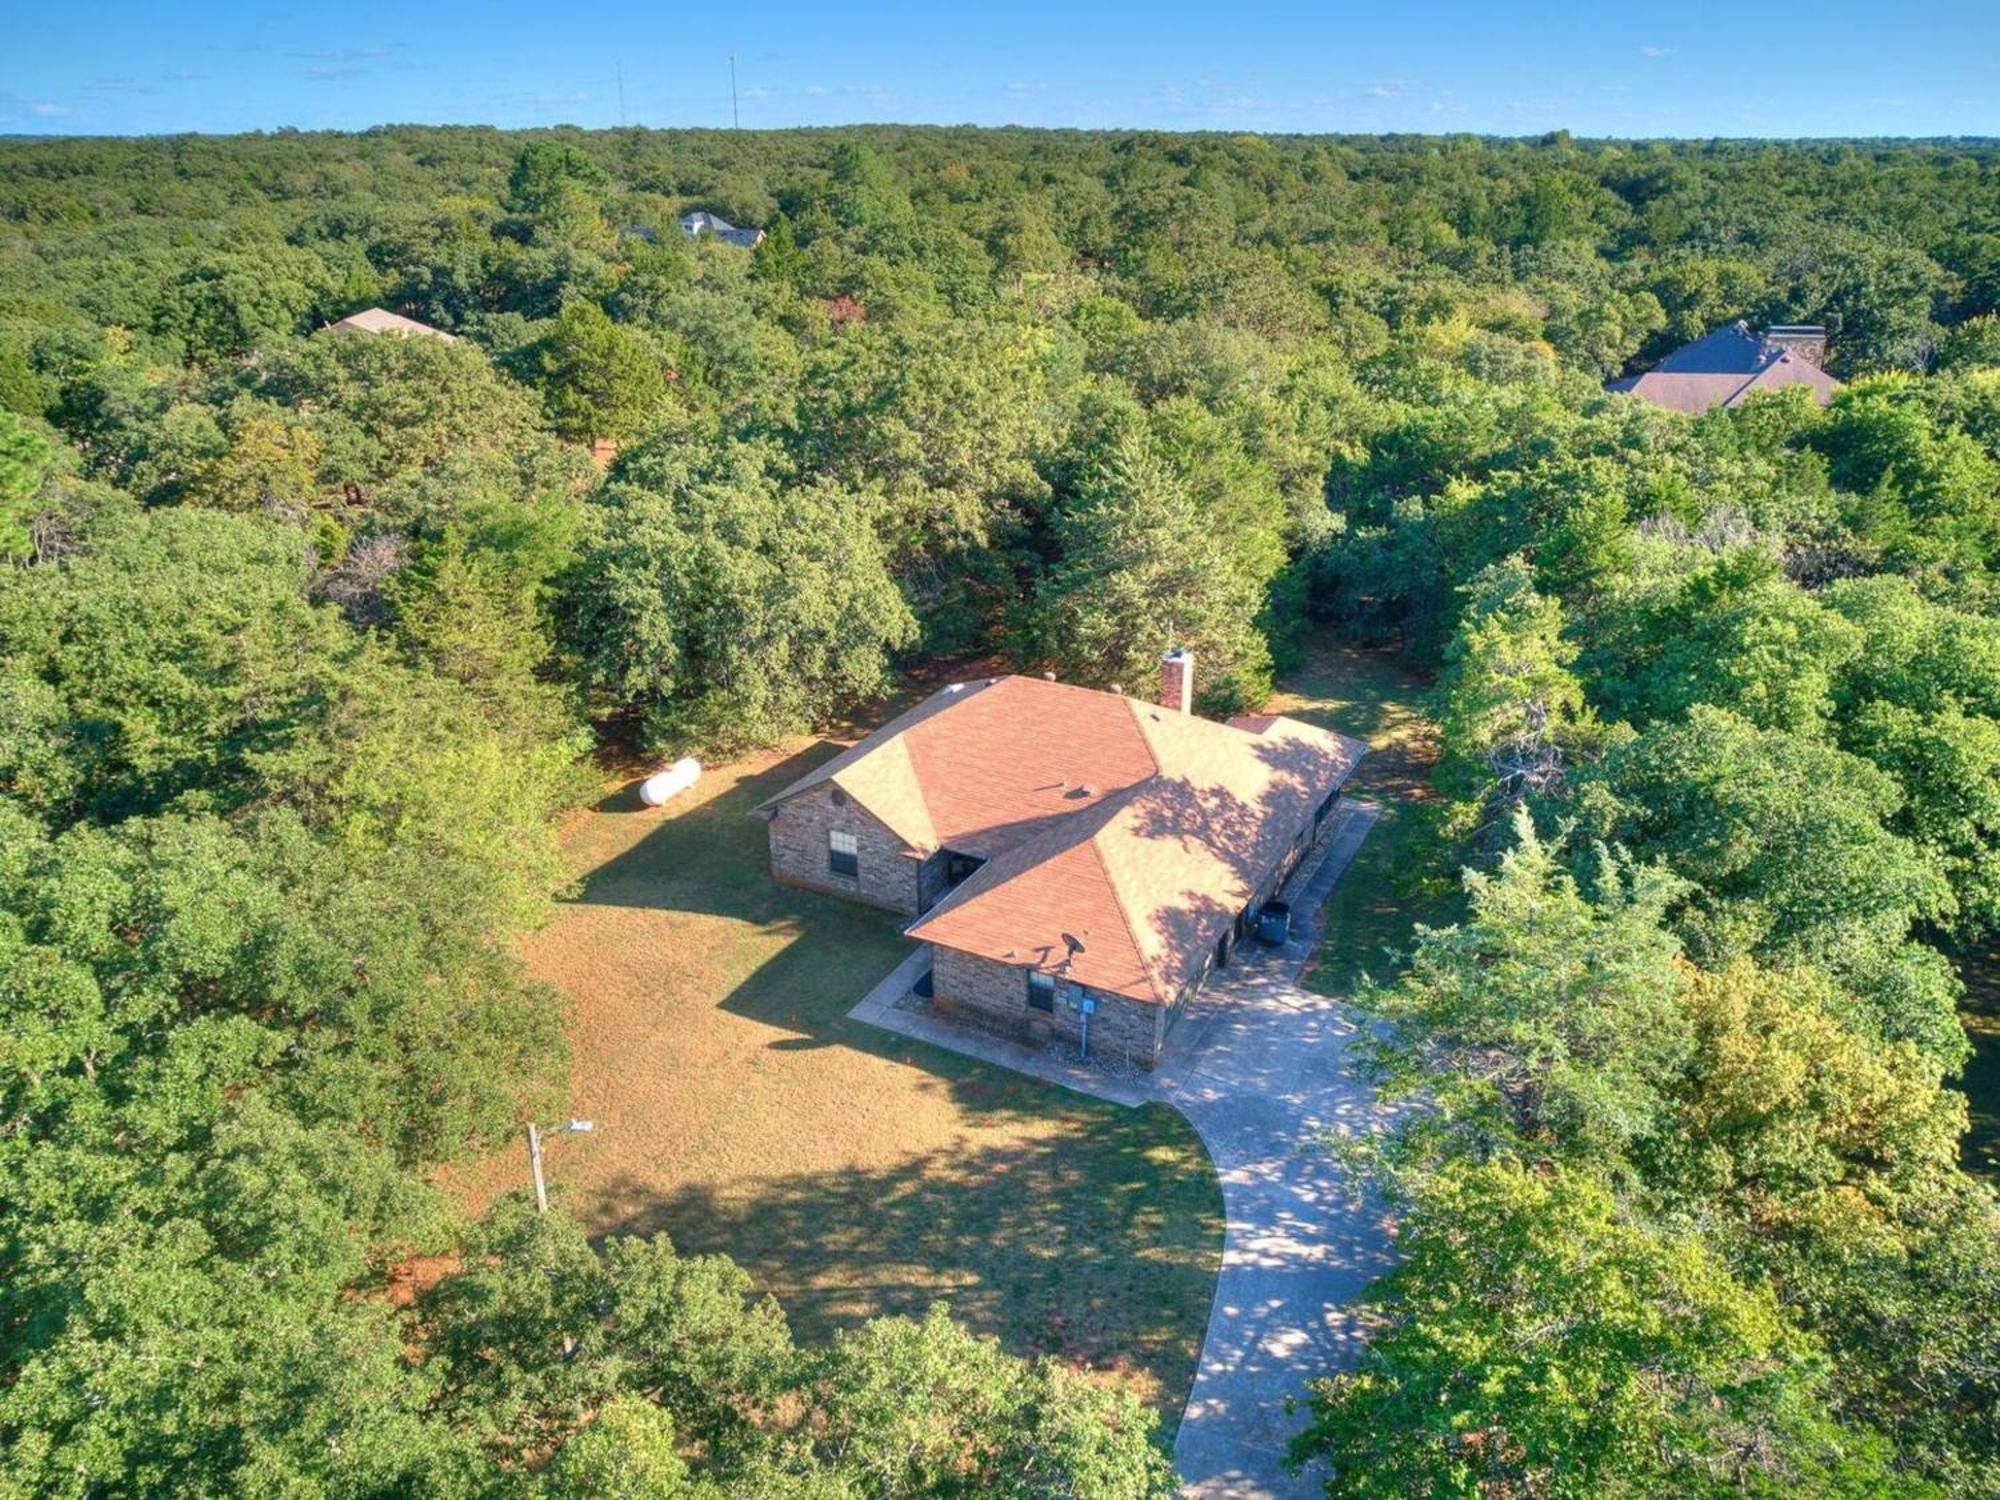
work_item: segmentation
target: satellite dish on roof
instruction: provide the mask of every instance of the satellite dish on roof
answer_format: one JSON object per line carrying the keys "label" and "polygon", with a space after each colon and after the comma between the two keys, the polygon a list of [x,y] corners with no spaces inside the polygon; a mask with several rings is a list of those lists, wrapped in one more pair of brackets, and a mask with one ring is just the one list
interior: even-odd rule
{"label": "satellite dish on roof", "polygon": [[1063,942],[1072,955],[1084,953],[1086,949],[1085,944],[1077,937],[1065,931],[1060,934]]}

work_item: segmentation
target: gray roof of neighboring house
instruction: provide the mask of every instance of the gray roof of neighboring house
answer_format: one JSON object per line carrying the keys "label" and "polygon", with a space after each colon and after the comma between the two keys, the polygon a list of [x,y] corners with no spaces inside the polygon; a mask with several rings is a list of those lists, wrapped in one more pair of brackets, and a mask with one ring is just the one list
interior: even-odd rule
{"label": "gray roof of neighboring house", "polygon": [[689,235],[698,235],[706,230],[727,242],[750,248],[765,239],[765,230],[739,228],[718,216],[703,210],[695,210],[684,214],[680,221],[681,228]]}
{"label": "gray roof of neighboring house", "polygon": [[1695,415],[1716,405],[1735,406],[1751,394],[1797,384],[1810,386],[1818,403],[1824,405],[1842,384],[1802,354],[1776,345],[1741,321],[1718,329],[1666,356],[1654,368],[1638,376],[1610,382],[1607,389],[1629,393],[1662,407]]}
{"label": "gray roof of neighboring house", "polygon": [[1739,374],[1746,377],[1757,372],[1764,362],[1764,340],[1741,321],[1717,329],[1700,339],[1674,350],[1659,361],[1655,368],[1658,372],[1713,375],[1720,374]]}

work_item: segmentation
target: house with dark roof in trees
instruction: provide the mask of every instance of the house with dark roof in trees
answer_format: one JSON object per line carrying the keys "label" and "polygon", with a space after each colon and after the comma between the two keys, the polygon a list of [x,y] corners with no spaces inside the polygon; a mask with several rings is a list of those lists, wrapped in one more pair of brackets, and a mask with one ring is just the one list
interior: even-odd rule
{"label": "house with dark roof in trees", "polygon": [[1192,714],[1193,655],[1181,649],[1165,655],[1159,702],[1019,675],[949,685],[755,808],[769,823],[770,866],[777,879],[871,903],[914,918],[906,933],[931,945],[933,1002],[941,1011],[1042,1040],[1065,1037],[1075,1046],[1088,1019],[1091,1051],[1151,1068],[1188,1001],[1246,933],[1324,826],[1365,744],[1279,715],[1244,716],[1222,724]]}
{"label": "house with dark roof in trees", "polygon": [[1740,319],[1668,354],[1654,368],[1639,375],[1608,383],[1609,390],[1625,392],[1668,409],[1697,414],[1716,406],[1734,407],[1754,394],[1802,384],[1809,388],[1818,404],[1825,405],[1842,384],[1821,368],[1827,339],[1824,328],[1813,325],[1775,325],[1758,334]]}

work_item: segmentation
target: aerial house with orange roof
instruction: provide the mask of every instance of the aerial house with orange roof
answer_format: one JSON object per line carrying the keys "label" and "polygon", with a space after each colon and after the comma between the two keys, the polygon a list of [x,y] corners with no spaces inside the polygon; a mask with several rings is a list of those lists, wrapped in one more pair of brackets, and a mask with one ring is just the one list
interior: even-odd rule
{"label": "aerial house with orange roof", "polygon": [[907,931],[933,948],[933,996],[938,1008],[1029,1035],[1077,1040],[1088,1018],[1092,1049],[1151,1067],[1186,1002],[1230,951],[1311,844],[1365,746],[1283,716],[1242,717],[1224,725],[1192,714],[1193,655],[1177,649],[1164,657],[1158,703],[1039,678],[1007,676],[948,686],[762,803],[776,878],[872,903],[916,918]]}

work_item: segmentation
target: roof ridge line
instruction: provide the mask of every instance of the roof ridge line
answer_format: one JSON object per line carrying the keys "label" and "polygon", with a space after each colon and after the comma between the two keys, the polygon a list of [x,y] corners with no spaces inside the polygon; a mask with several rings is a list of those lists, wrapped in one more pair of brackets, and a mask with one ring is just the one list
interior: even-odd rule
{"label": "roof ridge line", "polygon": [[1107,819],[1085,839],[1113,896],[1113,905],[1117,910],[1129,941],[1149,981],[1156,1002],[1164,1005],[1171,1003],[1170,997],[1163,996],[1160,976],[1139,937],[1124,899],[1122,890],[1098,846],[1098,837],[1112,819]]}
{"label": "roof ridge line", "polygon": [[1138,700],[1123,694],[1119,694],[1121,700],[1125,703],[1141,745],[1153,765],[1153,777],[1161,777],[1164,768],[1139,717]]}

